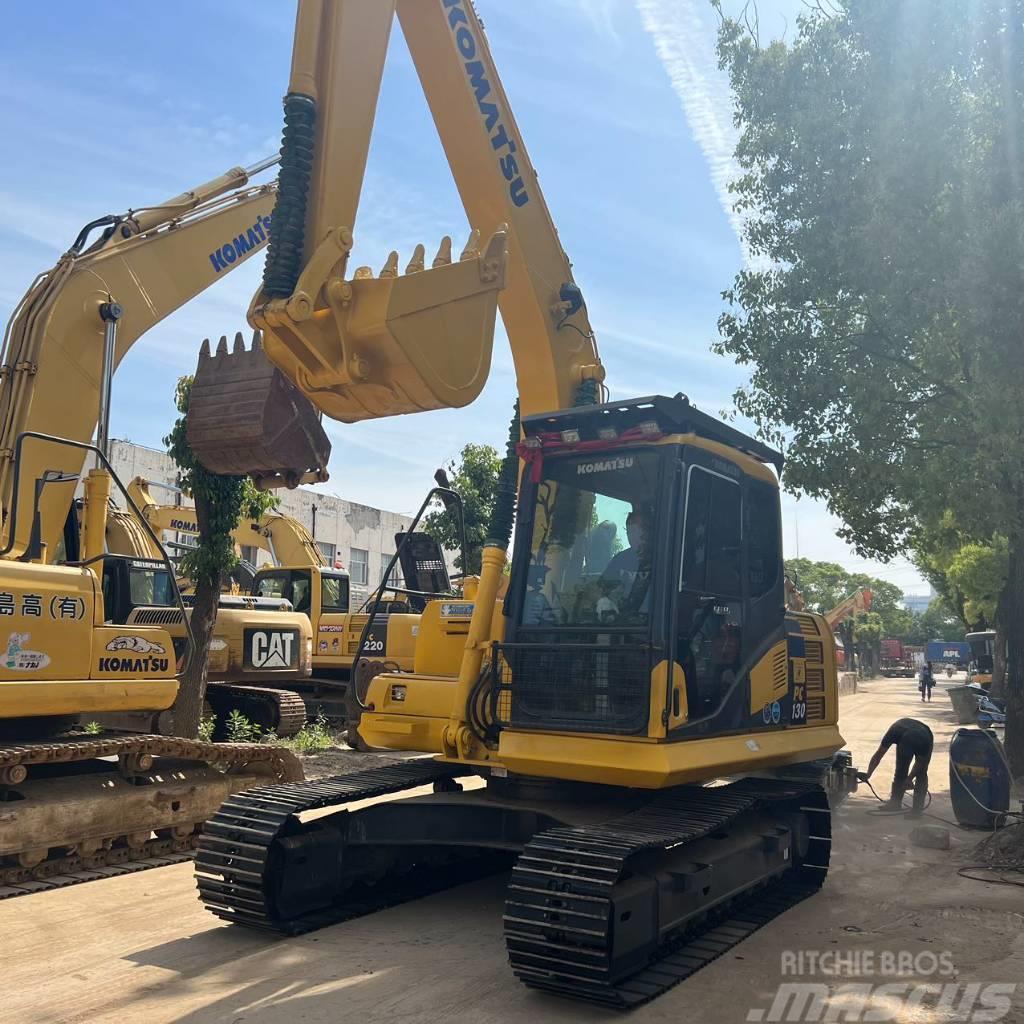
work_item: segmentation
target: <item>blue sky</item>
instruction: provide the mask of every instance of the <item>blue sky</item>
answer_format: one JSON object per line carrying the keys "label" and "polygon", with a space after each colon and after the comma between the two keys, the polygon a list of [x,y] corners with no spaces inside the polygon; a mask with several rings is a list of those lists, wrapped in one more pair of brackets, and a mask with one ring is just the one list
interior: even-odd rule
{"label": "blue sky", "polygon": [[[734,140],[727,83],[714,64],[714,12],[705,0],[477,0],[506,89],[588,306],[615,398],[681,390],[707,412],[725,410],[744,373],[710,351],[721,298],[744,257],[726,192]],[[52,264],[87,220],[166,199],[235,165],[247,165],[278,150],[294,8],[278,0],[180,0],[175,4],[60,1],[48,5],[11,4],[0,43],[0,131],[9,142],[0,179],[0,312],[5,320],[35,274]],[[406,257],[417,241],[432,245],[446,232],[463,241],[468,227],[404,43],[395,26],[356,232],[355,262],[380,267],[392,247]],[[491,378],[480,400],[469,408],[351,426],[329,424],[334,448],[328,491],[401,512],[416,508],[436,466],[456,455],[466,440],[501,444],[515,390],[505,334],[499,330]],[[144,335],[121,365],[115,382],[113,435],[157,448],[173,417],[173,380],[194,368],[201,338],[240,330],[263,263],[259,256]],[[820,503],[784,498],[786,553],[826,559],[870,570],[908,590],[927,589],[909,563],[864,564],[834,535],[834,524]],[[801,0],[760,0],[762,36],[791,32]]]}

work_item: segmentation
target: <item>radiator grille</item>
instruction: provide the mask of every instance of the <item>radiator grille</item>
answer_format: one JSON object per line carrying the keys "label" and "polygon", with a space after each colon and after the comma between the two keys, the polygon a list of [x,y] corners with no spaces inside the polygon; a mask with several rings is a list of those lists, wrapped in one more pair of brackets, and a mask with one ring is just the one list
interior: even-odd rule
{"label": "radiator grille", "polygon": [[820,635],[814,618],[808,615],[799,615],[796,617],[799,624],[801,632],[805,637],[817,637]]}
{"label": "radiator grille", "polygon": [[560,631],[554,642],[502,644],[495,647],[493,668],[496,685],[492,691],[492,714],[500,725],[538,730],[633,734],[646,731],[649,716],[651,647],[627,636],[579,631],[566,636]]}
{"label": "radiator grille", "polygon": [[181,624],[183,620],[182,612],[176,608],[167,609],[141,609],[134,612],[131,617],[131,623],[141,625],[174,625]]}
{"label": "radiator grille", "polygon": [[783,643],[773,656],[771,668],[773,693],[777,695],[784,694],[788,687],[788,649]]}

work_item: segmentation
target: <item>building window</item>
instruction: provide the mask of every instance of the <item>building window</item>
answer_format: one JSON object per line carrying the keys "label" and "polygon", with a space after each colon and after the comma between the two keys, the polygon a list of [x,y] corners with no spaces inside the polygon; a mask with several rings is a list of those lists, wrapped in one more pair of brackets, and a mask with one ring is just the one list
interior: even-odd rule
{"label": "building window", "polygon": [[359,586],[366,586],[368,583],[368,551],[364,549],[350,548],[349,573],[352,584]]}
{"label": "building window", "polygon": [[332,543],[317,541],[317,545],[327,565],[334,567],[336,551],[336,546]]}
{"label": "building window", "polygon": [[[380,582],[384,582],[386,570],[390,561],[394,553],[381,553],[380,574]],[[401,576],[399,563],[397,561],[387,582],[391,586],[395,586],[400,585]]]}
{"label": "building window", "polygon": [[258,548],[253,545],[241,545],[240,550],[240,556],[242,561],[247,562],[255,566],[258,558]]}

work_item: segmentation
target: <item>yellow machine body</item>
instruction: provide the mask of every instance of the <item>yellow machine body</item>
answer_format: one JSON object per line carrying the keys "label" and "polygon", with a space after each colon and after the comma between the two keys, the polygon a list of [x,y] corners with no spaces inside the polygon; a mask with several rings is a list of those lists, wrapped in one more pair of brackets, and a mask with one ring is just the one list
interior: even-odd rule
{"label": "yellow machine body", "polygon": [[150,626],[104,626],[97,579],[89,569],[5,562],[0,597],[0,642],[0,719],[71,715],[90,712],[169,709],[177,693],[176,666],[173,641],[167,630]]}

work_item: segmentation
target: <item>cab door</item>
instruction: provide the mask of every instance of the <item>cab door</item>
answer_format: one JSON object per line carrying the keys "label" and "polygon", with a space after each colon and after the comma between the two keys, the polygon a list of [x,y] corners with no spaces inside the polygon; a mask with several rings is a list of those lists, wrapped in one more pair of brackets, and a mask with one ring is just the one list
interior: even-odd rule
{"label": "cab door", "polygon": [[683,493],[683,538],[678,581],[675,660],[684,670],[688,723],[711,715],[718,707],[742,660],[744,629],[742,508],[744,491],[739,470],[722,461],[698,457],[686,465]]}
{"label": "cab door", "polygon": [[683,519],[675,626],[675,662],[684,668],[687,714],[683,731],[701,734],[736,730],[749,727],[749,690],[745,683],[753,664],[784,637],[784,609],[778,488],[746,475],[736,465],[701,450],[691,449],[685,465],[682,491]]}

